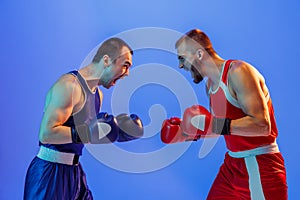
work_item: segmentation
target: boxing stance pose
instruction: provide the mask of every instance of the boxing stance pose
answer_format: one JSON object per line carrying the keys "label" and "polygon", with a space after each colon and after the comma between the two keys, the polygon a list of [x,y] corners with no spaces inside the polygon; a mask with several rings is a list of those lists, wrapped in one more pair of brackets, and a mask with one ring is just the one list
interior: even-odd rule
{"label": "boxing stance pose", "polygon": [[47,95],[45,108],[39,132],[40,148],[38,155],[34,158],[29,167],[26,176],[24,194],[24,199],[47,199],[56,200],[93,199],[92,194],[87,185],[85,174],[79,161],[85,143],[97,144],[128,141],[139,138],[143,135],[143,128],[142,123],[138,116],[134,114],[129,115],[125,114],[121,114],[116,117],[105,112],[99,113],[103,96],[98,86],[102,86],[108,89],[115,84],[117,80],[125,76],[129,75],[129,69],[132,64],[132,50],[124,41],[118,38],[111,38],[102,43],[97,52],[91,64],[77,71],[73,71],[60,77],[58,81],[52,86]]}
{"label": "boxing stance pose", "polygon": [[207,77],[206,91],[210,101],[210,112],[204,107],[199,105],[195,105],[185,110],[183,118],[173,117],[164,121],[162,127],[161,134],[161,138],[164,143],[172,143],[196,140],[203,137],[209,137],[224,136],[228,150],[225,156],[224,162],[220,168],[218,173],[207,197],[208,200],[243,199],[248,199],[259,200],[263,199],[274,200],[282,200],[287,199],[287,191],[286,174],[283,157],[279,151],[276,141],[278,133],[271,98],[263,77],[255,68],[248,63],[238,60],[224,60],[215,52],[209,39],[205,33],[197,29],[188,32],[176,42],[179,62],[179,67],[184,69],[190,72],[196,84],[202,81],[203,77]]}

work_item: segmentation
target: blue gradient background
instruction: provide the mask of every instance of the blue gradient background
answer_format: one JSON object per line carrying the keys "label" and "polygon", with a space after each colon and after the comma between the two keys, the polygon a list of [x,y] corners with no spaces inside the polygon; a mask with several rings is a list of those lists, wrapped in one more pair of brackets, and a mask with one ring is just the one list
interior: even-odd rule
{"label": "blue gradient background", "polygon": [[[1,66],[1,113],[0,178],[0,199],[22,199],[24,183],[27,168],[38,149],[38,133],[46,92],[55,80],[62,74],[80,66],[87,54],[97,45],[108,37],[133,28],[152,27],[168,28],[181,32],[185,32],[193,28],[199,28],[208,33],[216,50],[225,59],[240,59],[250,62],[265,76],[273,100],[279,131],[278,143],[286,161],[290,200],[299,199],[299,186],[300,174],[298,165],[300,161],[299,150],[299,98],[297,94],[299,90],[300,22],[300,4],[299,0],[277,1],[245,0],[209,1],[199,0],[181,1],[171,0],[161,1],[157,0],[145,1],[122,1],[111,0],[107,1],[93,0],[79,1],[63,0],[41,1],[0,0]],[[167,167],[160,170],[148,173],[136,174],[121,172],[110,168],[98,161],[86,150],[81,160],[87,175],[87,181],[96,199],[165,199],[188,200],[205,199],[226,151],[222,138],[215,147],[205,158],[199,159],[198,154],[202,141],[195,142],[178,160]],[[180,114],[177,102],[169,91],[164,93],[165,89],[149,85],[136,92],[130,105],[130,111],[139,113],[146,124],[150,121],[148,114],[149,106],[158,103],[164,105],[168,116]],[[145,63],[155,62],[177,67],[176,56],[150,50],[137,52],[133,59],[135,67]],[[157,132],[148,142],[138,141],[123,146],[132,151],[145,151],[163,146]],[[207,106],[203,83],[194,87],[200,102]],[[111,90],[105,92],[102,110],[109,110]],[[155,97],[156,90],[161,90],[162,95]],[[193,84],[188,74],[182,72],[185,77]]]}

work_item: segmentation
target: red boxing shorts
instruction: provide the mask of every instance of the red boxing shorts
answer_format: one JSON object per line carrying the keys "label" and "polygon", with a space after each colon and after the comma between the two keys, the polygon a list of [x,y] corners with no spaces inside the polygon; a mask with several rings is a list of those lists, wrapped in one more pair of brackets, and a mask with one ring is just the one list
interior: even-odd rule
{"label": "red boxing shorts", "polygon": [[246,151],[238,152],[230,152],[226,153],[224,161],[211,188],[207,198],[207,200],[216,200],[239,199],[246,200],[250,199],[257,200],[287,200],[287,195],[286,172],[284,165],[284,161],[276,143]]}

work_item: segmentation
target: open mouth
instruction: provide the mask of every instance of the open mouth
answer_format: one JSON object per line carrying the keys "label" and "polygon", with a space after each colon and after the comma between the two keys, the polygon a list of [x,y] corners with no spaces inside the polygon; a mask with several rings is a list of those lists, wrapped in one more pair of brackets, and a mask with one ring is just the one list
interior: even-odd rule
{"label": "open mouth", "polygon": [[123,77],[123,74],[121,75],[115,79],[113,80],[112,84],[115,85],[117,81]]}
{"label": "open mouth", "polygon": [[112,85],[115,85],[118,79],[114,79],[112,82]]}

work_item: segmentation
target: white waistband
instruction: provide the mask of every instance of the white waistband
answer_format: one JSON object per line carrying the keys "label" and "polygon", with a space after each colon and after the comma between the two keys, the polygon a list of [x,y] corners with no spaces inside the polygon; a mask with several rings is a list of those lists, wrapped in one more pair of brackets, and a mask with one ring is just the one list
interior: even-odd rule
{"label": "white waistband", "polygon": [[45,160],[51,162],[65,164],[70,165],[74,165],[73,160],[74,162],[75,154],[73,153],[69,153],[56,151],[52,149],[42,146],[40,146],[40,149],[38,153],[37,157],[43,160]]}
{"label": "white waistband", "polygon": [[243,158],[253,156],[264,154],[277,153],[279,152],[279,150],[278,146],[276,142],[273,143],[269,145],[264,146],[249,150],[237,152],[228,151],[228,153],[231,157],[238,158]]}

